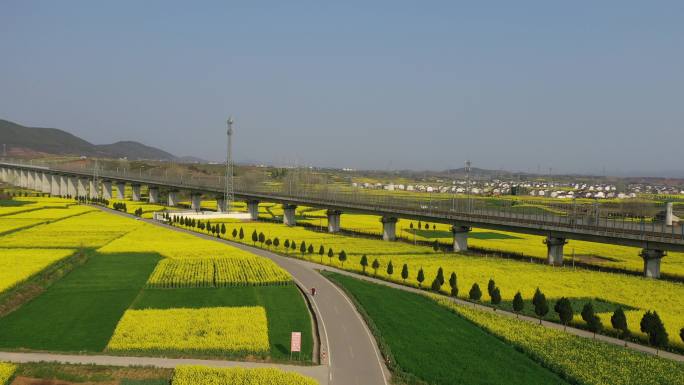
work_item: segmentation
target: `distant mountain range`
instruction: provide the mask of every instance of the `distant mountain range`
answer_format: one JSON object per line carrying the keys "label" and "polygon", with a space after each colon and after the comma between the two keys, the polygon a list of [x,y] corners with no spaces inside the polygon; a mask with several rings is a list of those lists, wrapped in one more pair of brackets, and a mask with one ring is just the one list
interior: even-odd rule
{"label": "distant mountain range", "polygon": [[9,121],[0,119],[0,146],[4,145],[8,156],[70,155],[109,158],[127,158],[131,160],[170,160],[182,162],[197,162],[202,160],[194,157],[178,157],[166,151],[134,141],[121,141],[110,144],[96,145],[63,130],[54,128],[28,127]]}

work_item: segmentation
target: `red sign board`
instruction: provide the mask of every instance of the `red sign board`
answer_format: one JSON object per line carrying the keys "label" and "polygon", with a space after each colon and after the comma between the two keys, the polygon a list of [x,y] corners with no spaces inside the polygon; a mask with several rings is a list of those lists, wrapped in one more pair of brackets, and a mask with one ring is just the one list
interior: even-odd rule
{"label": "red sign board", "polygon": [[291,335],[291,352],[301,352],[301,332],[292,332]]}

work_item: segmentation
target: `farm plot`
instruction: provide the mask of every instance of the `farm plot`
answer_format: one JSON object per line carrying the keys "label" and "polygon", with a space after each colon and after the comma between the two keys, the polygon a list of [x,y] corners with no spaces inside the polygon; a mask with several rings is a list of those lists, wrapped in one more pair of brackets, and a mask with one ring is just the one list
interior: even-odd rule
{"label": "farm plot", "polygon": [[216,385],[221,384],[244,385],[260,384],[261,385],[318,385],[318,382],[312,379],[296,373],[287,372],[274,368],[260,368],[254,369],[232,368],[212,368],[201,366],[180,366],[175,370],[171,385]]}
{"label": "farm plot", "polygon": [[334,274],[329,277],[345,288],[355,300],[366,317],[380,345],[391,363],[390,368],[398,379],[404,383],[447,384],[521,384],[566,384],[566,382],[528,357],[467,321],[455,315],[423,295],[403,291],[361,281],[350,277]]}
{"label": "farm plot", "polygon": [[1,234],[28,227],[36,225],[44,222],[46,220],[38,219],[19,219],[4,217],[0,217],[0,234]]}
{"label": "farm plot", "polygon": [[166,259],[159,262],[148,282],[148,287],[161,288],[200,287],[214,287],[283,284],[291,283],[291,277],[283,270],[269,260],[252,258],[248,259],[240,258],[227,258],[202,258],[180,259]]}
{"label": "farm plot", "polygon": [[95,248],[100,247],[125,234],[138,228],[140,224],[129,219],[115,216],[98,211],[92,211],[56,222],[40,225],[21,231],[12,233],[2,237],[2,247],[61,248]]}
{"label": "farm plot", "polygon": [[112,337],[107,346],[107,350],[116,351],[164,354],[168,353],[183,354],[232,355],[251,356],[265,356],[269,350],[269,344],[266,315],[264,307],[216,307],[214,308],[188,309],[158,309],[128,310],[120,320]]}
{"label": "farm plot", "polygon": [[221,307],[260,307],[265,309],[268,323],[268,338],[270,346],[269,358],[272,360],[285,361],[290,359],[289,351],[290,335],[291,331],[302,331],[302,349],[301,360],[310,361],[312,357],[313,341],[310,316],[298,288],[294,284],[285,286],[247,286],[237,287],[203,288],[153,289],[147,288],[141,292],[136,301],[132,304],[131,309],[175,309],[182,308],[203,309]]}
{"label": "farm plot", "polygon": [[0,348],[64,351],[103,351],[118,321],[143,287],[159,258],[152,254],[137,254],[133,253],[100,255],[89,251],[90,256],[87,263],[79,267],[51,286],[42,294],[13,312],[0,319]]}
{"label": "farm plot", "polygon": [[16,369],[16,365],[8,363],[0,362],[0,385],[4,385],[7,384],[12,377]]}
{"label": "farm plot", "polygon": [[76,251],[72,249],[0,249],[0,293],[12,288],[33,276],[52,264],[68,257]]}
{"label": "farm plot", "polygon": [[516,347],[544,365],[566,378],[570,378],[579,383],[591,385],[611,384],[616,385],[644,385],[677,384],[684,376],[684,363],[643,354],[617,346],[574,336],[559,330],[544,328],[536,325],[457,304],[443,298],[436,298],[437,303],[448,308],[506,342]]}

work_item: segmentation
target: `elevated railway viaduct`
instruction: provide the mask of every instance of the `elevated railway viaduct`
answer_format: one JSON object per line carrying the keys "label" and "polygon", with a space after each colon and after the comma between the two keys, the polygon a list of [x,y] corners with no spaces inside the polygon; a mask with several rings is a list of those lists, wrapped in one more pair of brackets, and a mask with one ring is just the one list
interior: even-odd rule
{"label": "elevated railway viaduct", "polygon": [[[550,212],[534,213],[503,208],[488,208],[474,207],[468,202],[444,200],[433,200],[429,198],[368,194],[353,190],[304,188],[289,186],[263,186],[235,189],[235,199],[245,201],[252,219],[258,219],[258,204],[263,201],[281,204],[283,208],[283,222],[288,225],[296,225],[295,209],[298,205],[327,209],[329,232],[339,232],[341,213],[348,212],[370,214],[380,216],[383,228],[383,240],[390,241],[396,240],[396,223],[399,218],[452,225],[454,251],[467,250],[468,234],[472,227],[544,236],[548,252],[548,264],[563,265],[563,249],[568,240],[578,240],[636,247],[642,250],[640,254],[644,261],[644,276],[655,278],[660,277],[660,261],[670,251],[684,251],[684,228],[672,222],[672,204],[666,205],[665,221],[633,220],[633,216],[602,216],[599,211],[556,214]],[[58,196],[82,196],[123,199],[126,186],[131,186],[133,201],[143,200],[141,186],[147,186],[149,203],[159,203],[164,196],[169,207],[178,205],[179,192],[186,192],[190,197],[191,209],[199,211],[202,197],[216,198],[218,211],[225,211],[227,206],[223,195],[223,181],[221,177],[199,179],[137,173],[124,170],[98,170],[97,174],[90,170],[51,165],[42,166],[12,162],[0,162],[0,181]]]}

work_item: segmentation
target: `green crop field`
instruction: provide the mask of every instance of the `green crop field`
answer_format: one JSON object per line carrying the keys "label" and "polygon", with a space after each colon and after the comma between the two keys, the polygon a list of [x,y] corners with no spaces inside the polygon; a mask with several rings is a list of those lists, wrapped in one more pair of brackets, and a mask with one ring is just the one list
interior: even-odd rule
{"label": "green crop field", "polygon": [[311,322],[307,314],[306,306],[302,300],[300,291],[294,286],[281,287],[277,286],[254,286],[252,287],[224,288],[210,289],[206,288],[165,290],[161,289],[145,289],[132,305],[133,309],[207,308],[220,307],[262,306],[267,310],[268,328],[270,344],[270,356],[277,360],[286,360],[289,356],[290,331],[302,331],[302,360],[311,360],[312,345]]}
{"label": "green crop field", "polygon": [[385,347],[386,354],[391,354],[392,367],[396,375],[406,378],[408,383],[447,384],[566,384],[566,382],[528,357],[464,319],[456,316],[427,297],[367,283],[341,275],[333,274],[329,277],[345,288],[372,322],[374,333],[380,337],[380,344]]}
{"label": "green crop field", "polygon": [[[1,218],[17,220],[40,220],[26,227],[19,227],[0,236],[0,266],[6,267],[0,273],[0,290],[8,291],[8,295],[0,296],[0,301],[22,300],[11,291],[30,281],[44,269],[78,252],[85,255],[86,261],[61,278],[54,279],[32,299],[0,318],[0,349],[82,352],[101,352],[106,349],[115,354],[141,353],[140,349],[113,349],[129,342],[119,339],[114,342],[115,330],[127,330],[125,319],[135,319],[138,310],[159,309],[157,323],[175,325],[179,336],[219,334],[241,336],[239,331],[231,329],[245,323],[225,323],[203,324],[194,321],[192,317],[203,315],[182,310],[191,308],[199,311],[226,315],[240,312],[243,307],[254,308],[256,313],[263,312],[263,327],[265,352],[258,359],[289,361],[289,333],[293,330],[302,331],[304,352],[298,359],[311,361],[313,345],[310,316],[302,295],[292,283],[289,274],[269,260],[227,245],[151,225],[129,218],[101,211],[93,207],[71,204],[53,205],[55,199],[31,197],[29,202],[2,207],[34,206],[32,211],[11,212]],[[237,340],[213,350],[212,339],[187,340],[182,351],[155,349],[143,350],[148,353],[189,357],[229,357],[242,359],[251,356],[252,352],[243,349]],[[216,275],[212,282],[221,282],[221,286],[202,287],[207,274]],[[150,332],[164,333],[155,323],[149,323]],[[152,281],[153,272],[158,271],[159,280]],[[165,289],[151,288],[161,284]],[[148,317],[146,313],[140,313],[139,317]]]}
{"label": "green crop field", "polygon": [[[534,324],[456,304],[443,297],[411,293],[328,272],[328,277],[349,292],[371,320],[382,344],[390,350],[397,366],[429,383],[508,383],[573,383],[589,385],[609,384],[613,385],[676,384],[684,375],[684,364],[628,350],[621,347],[568,334],[562,331],[544,328]],[[492,366],[485,374],[478,373],[476,368],[486,368]],[[488,338],[498,339],[503,345],[491,342]],[[500,378],[486,377],[499,374]],[[549,375],[546,369],[559,377]]]}

